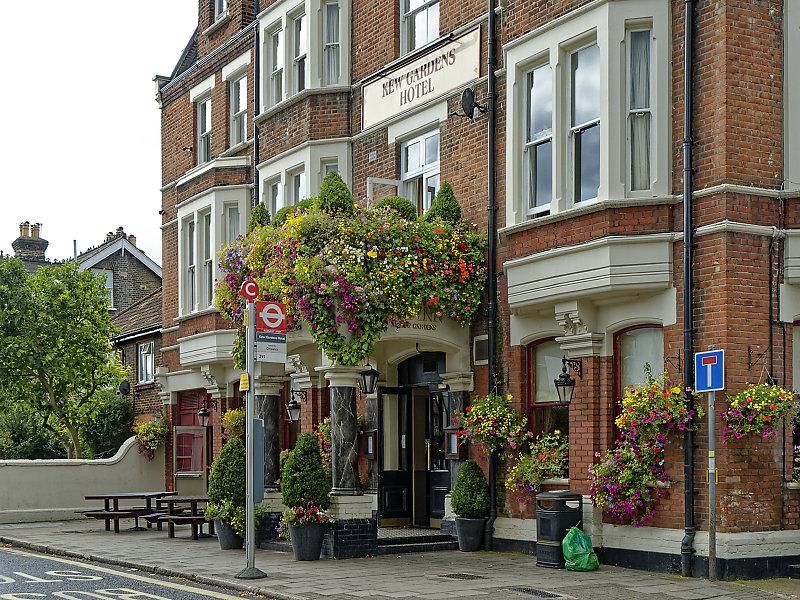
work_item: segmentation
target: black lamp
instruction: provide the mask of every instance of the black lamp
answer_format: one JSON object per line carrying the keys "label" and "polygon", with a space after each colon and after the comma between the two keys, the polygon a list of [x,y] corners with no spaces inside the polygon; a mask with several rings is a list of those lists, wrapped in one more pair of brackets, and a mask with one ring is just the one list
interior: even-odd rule
{"label": "black lamp", "polygon": [[572,368],[580,378],[582,375],[582,368],[580,360],[571,360],[563,356],[562,359],[562,373],[554,381],[560,404],[569,404],[573,397],[576,383],[575,379],[569,376],[568,371],[568,366]]}
{"label": "black lamp", "polygon": [[301,407],[301,403],[299,399],[305,400],[306,392],[303,390],[292,390],[290,399],[286,406],[288,416],[291,422],[296,422],[300,420]]}
{"label": "black lamp", "polygon": [[199,418],[201,427],[207,427],[209,418],[211,414],[209,410],[205,404],[200,408],[197,414]]}
{"label": "black lamp", "polygon": [[380,373],[368,363],[366,369],[360,373],[360,388],[363,393],[369,395],[375,393]]}

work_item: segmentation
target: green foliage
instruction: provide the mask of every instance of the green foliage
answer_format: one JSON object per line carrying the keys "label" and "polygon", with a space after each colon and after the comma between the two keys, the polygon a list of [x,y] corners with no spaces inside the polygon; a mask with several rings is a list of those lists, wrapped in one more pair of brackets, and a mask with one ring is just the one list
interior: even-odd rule
{"label": "green foliage", "polygon": [[327,213],[313,212],[308,214],[306,218],[299,222],[297,231],[298,235],[303,243],[313,252],[320,252],[336,235],[338,229],[334,220]]}
{"label": "green foliage", "polygon": [[246,417],[244,408],[228,409],[221,417],[222,428],[226,431],[229,436],[234,437],[242,437],[245,433],[245,421]]}
{"label": "green foliage", "polygon": [[445,181],[442,184],[435,198],[430,207],[421,218],[425,221],[431,222],[438,218],[447,223],[454,224],[460,222],[462,212],[461,207],[455,196],[454,192],[450,184]]}
{"label": "green foliage", "polygon": [[257,205],[252,208],[248,224],[247,232],[248,234],[258,227],[261,227],[270,223],[270,216],[269,212],[264,204],[259,202]]}
{"label": "green foliage", "polygon": [[309,501],[321,509],[328,509],[330,500],[328,495],[331,489],[331,481],[327,473],[321,456],[319,443],[313,433],[307,432],[300,435],[294,448],[282,465],[280,481],[283,503],[290,508],[305,506]]}
{"label": "green foliage", "polygon": [[467,460],[461,465],[451,496],[452,509],[461,518],[484,518],[488,516],[490,505],[489,487],[483,472],[474,460]]}
{"label": "green foliage", "polygon": [[319,202],[321,210],[328,214],[333,214],[340,213],[349,215],[355,213],[355,205],[352,194],[337,172],[331,171],[325,177],[321,185],[319,195]]}
{"label": "green foliage", "polygon": [[389,196],[385,197],[375,204],[375,208],[380,210],[388,207],[389,208],[399,213],[404,218],[410,221],[415,221],[418,217],[416,206],[407,198],[396,196]]}
{"label": "green foliage", "polygon": [[528,503],[532,502],[536,493],[542,489],[543,482],[548,479],[565,477],[568,466],[568,438],[558,430],[552,433],[539,435],[532,445],[529,453],[522,454],[515,465],[510,471],[505,483],[505,488],[515,494],[518,501]]}
{"label": "green foliage", "polygon": [[20,403],[40,419],[42,426],[57,436],[72,458],[80,458],[84,455],[79,432],[95,417],[102,404],[97,391],[117,385],[125,374],[111,349],[110,338],[118,332],[111,322],[108,310],[109,304],[103,279],[92,274],[89,270],[82,271],[72,262],[39,268],[32,277],[26,273],[20,261],[12,259],[0,263],[0,384],[0,396],[5,404]]}
{"label": "green foliage", "polygon": [[88,419],[81,431],[81,439],[85,448],[89,451],[94,458],[101,458],[113,456],[124,442],[131,436],[131,429],[134,419],[133,407],[130,401],[118,394],[115,390],[107,389],[98,392],[95,397],[98,407],[92,418]]}
{"label": "green foliage", "polygon": [[287,206],[277,211],[272,221],[271,225],[275,227],[280,227],[284,225],[288,217],[298,214],[307,214],[315,211],[319,206],[319,200],[316,198],[308,198],[300,201],[297,205],[291,206]]}
{"label": "green foliage", "polygon": [[162,419],[154,420],[150,421],[141,421],[134,426],[133,430],[135,434],[139,452],[144,455],[148,461],[153,460],[157,448],[167,440],[169,431],[166,422]]}
{"label": "green foliage", "polygon": [[204,513],[207,521],[219,521],[227,523],[231,525],[239,536],[244,537],[245,533],[246,514],[246,510],[245,506],[236,506],[229,498],[218,502],[209,501]]}
{"label": "green foliage", "polygon": [[246,460],[244,443],[237,437],[231,437],[214,460],[209,478],[208,491],[209,501],[219,505],[226,500],[231,501],[235,507],[244,507],[246,502]]}
{"label": "green foliage", "polygon": [[66,456],[65,448],[51,433],[40,427],[39,419],[25,407],[21,405],[15,405],[5,412],[0,414],[0,460],[15,459],[49,459],[62,458]]}

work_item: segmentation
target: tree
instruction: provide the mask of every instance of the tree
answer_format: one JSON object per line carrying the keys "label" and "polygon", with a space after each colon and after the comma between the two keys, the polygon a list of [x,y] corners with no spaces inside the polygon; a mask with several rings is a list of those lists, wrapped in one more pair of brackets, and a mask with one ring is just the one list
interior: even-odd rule
{"label": "tree", "polygon": [[105,389],[97,392],[93,398],[93,405],[96,405],[94,417],[86,420],[81,430],[82,447],[90,452],[93,458],[104,458],[113,456],[127,439],[132,436],[131,428],[134,422],[134,410],[130,400],[122,396],[114,389]]}
{"label": "tree", "polygon": [[80,271],[73,262],[39,268],[34,275],[27,275],[20,261],[12,259],[0,263],[0,400],[7,408],[21,404],[40,419],[42,427],[50,431],[66,447],[69,458],[82,458],[81,430],[95,415],[102,402],[97,396],[99,390],[116,386],[124,375],[124,370],[112,351],[110,339],[116,332],[108,312],[109,304],[103,280],[88,271]]}

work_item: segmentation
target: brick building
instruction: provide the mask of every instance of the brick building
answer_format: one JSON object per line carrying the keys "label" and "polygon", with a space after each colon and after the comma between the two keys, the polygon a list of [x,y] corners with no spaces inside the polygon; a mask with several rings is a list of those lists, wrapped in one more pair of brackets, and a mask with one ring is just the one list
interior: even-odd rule
{"label": "brick building", "polygon": [[[216,418],[227,405],[238,402],[238,374],[229,358],[235,333],[212,306],[218,248],[244,231],[250,205],[262,201],[271,213],[315,194],[328,170],[337,170],[361,204],[399,193],[426,209],[442,181],[450,181],[468,219],[487,225],[487,118],[457,116],[462,89],[472,86],[481,105],[487,94],[487,4],[475,1],[428,0],[381,3],[340,0],[200,0],[198,27],[171,76],[156,78],[162,115],[164,270],[162,366],[157,374],[163,401],[183,435],[172,450],[187,476],[201,472],[204,429],[195,421],[198,407],[211,404]],[[683,340],[683,212],[684,5],[682,0],[504,0],[497,6],[497,143],[496,150],[500,331],[501,381],[537,433],[559,427],[570,432],[569,480],[552,484],[589,494],[588,468],[615,437],[613,418],[624,386],[642,380],[644,363],[680,382]],[[771,376],[791,388],[800,362],[793,353],[794,323],[800,316],[797,263],[800,252],[800,150],[796,133],[800,117],[800,78],[793,60],[800,55],[800,6],[792,0],[700,0],[689,4],[695,14],[692,91],[695,253],[693,297],[696,351],[712,345],[726,349],[729,391]],[[376,525],[448,526],[447,496],[456,461],[429,462],[421,474],[393,459],[407,452],[412,466],[430,429],[474,395],[488,392],[484,325],[476,323],[470,332],[424,314],[408,328],[386,332],[372,358],[382,376],[379,398],[359,399],[359,409],[377,429],[382,462],[361,460],[371,477],[363,496],[341,495],[336,504],[369,535]],[[800,489],[791,480],[793,452],[791,429],[776,439],[733,443],[719,448],[718,553],[726,576],[784,572],[800,555]],[[609,523],[586,502],[583,518],[606,562],[678,570],[685,524],[682,440],[676,439],[666,455],[672,494],[661,502],[654,526],[640,529]],[[264,416],[277,422],[273,436],[283,447],[290,438],[282,407],[289,389],[307,391],[300,422],[307,431],[330,411],[330,387],[353,388],[353,374],[330,366],[302,329],[290,337],[291,363],[283,374],[258,377],[256,389]],[[697,531],[690,562],[703,574],[708,553],[705,465],[708,431],[700,423],[695,440],[694,518]],[[532,548],[536,530],[529,511],[507,505],[495,525],[494,548]],[[582,364],[574,399],[568,407],[556,406],[553,382],[565,354]],[[409,410],[412,431],[403,433],[396,413]]]}

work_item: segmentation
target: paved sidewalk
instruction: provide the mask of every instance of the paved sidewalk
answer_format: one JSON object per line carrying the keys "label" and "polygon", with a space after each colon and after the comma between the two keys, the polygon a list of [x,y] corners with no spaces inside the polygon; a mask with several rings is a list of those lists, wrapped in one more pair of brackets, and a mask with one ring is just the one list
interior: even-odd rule
{"label": "paved sidewalk", "polygon": [[[0,541],[14,546],[113,564],[261,594],[271,598],[297,600],[379,598],[457,599],[470,597],[501,600],[519,600],[548,597],[565,597],[583,600],[645,599],[650,600],[757,600],[775,598],[800,598],[800,581],[780,580],[768,586],[750,583],[716,582],[603,566],[595,573],[575,573],[536,567],[534,557],[518,553],[456,552],[392,555],[361,559],[295,562],[289,553],[261,550],[256,552],[256,565],[270,576],[265,580],[239,581],[233,577],[246,563],[244,551],[221,551],[215,538],[193,541],[187,528],[178,528],[174,540],[155,530],[114,534],[103,530],[102,524],[95,521],[68,521],[70,522],[0,525]],[[553,596],[537,592],[551,592]]]}

